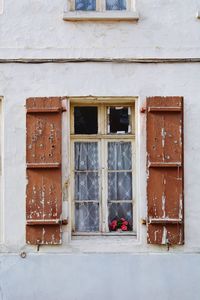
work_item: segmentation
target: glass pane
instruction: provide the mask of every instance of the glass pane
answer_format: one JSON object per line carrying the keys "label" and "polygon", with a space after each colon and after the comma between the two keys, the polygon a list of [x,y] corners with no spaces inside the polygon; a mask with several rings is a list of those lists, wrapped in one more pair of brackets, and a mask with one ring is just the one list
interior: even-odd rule
{"label": "glass pane", "polygon": [[126,0],[106,0],[106,10],[126,10]]}
{"label": "glass pane", "polygon": [[128,107],[110,107],[109,120],[109,133],[126,133],[130,132],[129,115],[129,111]]}
{"label": "glass pane", "polygon": [[132,168],[132,156],[131,142],[109,142],[108,145],[108,169],[111,170],[131,170]]}
{"label": "glass pane", "polygon": [[98,200],[99,198],[99,186],[98,173],[96,172],[83,172],[79,173],[75,173],[75,200]]}
{"label": "glass pane", "polygon": [[80,172],[75,172],[75,200],[99,200],[99,185],[98,172],[89,172],[93,170],[98,170],[98,142],[75,142],[75,170]]}
{"label": "glass pane", "polygon": [[89,11],[93,11],[96,10],[96,0],[75,0],[75,10]]}
{"label": "glass pane", "polygon": [[[124,228],[124,231],[128,231],[132,230],[132,203],[108,203],[109,214],[108,221],[109,227],[111,231],[113,231],[117,229],[115,226],[111,228],[111,222],[115,220],[118,221],[122,218],[125,220],[125,226],[127,226],[127,228]],[[128,221],[128,225],[127,223]]]}
{"label": "glass pane", "polygon": [[99,231],[99,204],[97,203],[76,203],[75,208],[75,230],[79,232],[92,232]]}
{"label": "glass pane", "polygon": [[96,142],[76,142],[75,145],[75,170],[83,171],[90,170],[97,170],[98,168],[98,143]]}
{"label": "glass pane", "polygon": [[113,173],[108,173],[108,200],[132,200],[132,173],[130,172],[111,172]]}
{"label": "glass pane", "polygon": [[98,112],[97,107],[74,107],[74,128],[75,134],[97,134],[98,130]]}

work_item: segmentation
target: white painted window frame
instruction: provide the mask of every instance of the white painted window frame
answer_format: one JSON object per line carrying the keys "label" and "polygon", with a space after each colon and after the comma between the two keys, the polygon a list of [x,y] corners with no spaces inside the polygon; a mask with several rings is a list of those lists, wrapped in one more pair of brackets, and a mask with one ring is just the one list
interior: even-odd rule
{"label": "white painted window frame", "polygon": [[64,12],[63,19],[66,21],[138,21],[139,17],[138,13],[136,9],[136,5],[135,0],[127,0],[127,9],[125,10],[106,10],[106,0],[96,0],[96,11],[76,11],[75,8],[75,0],[67,0],[67,7],[65,11]]}
{"label": "white painted window frame", "polygon": [[[96,236],[100,235],[121,236],[133,235],[136,236],[137,226],[137,165],[136,132],[137,128],[136,123],[137,116],[136,118],[135,100],[126,97],[116,98],[118,97],[104,98],[100,97],[95,99],[87,98],[83,99],[79,98],[70,98],[70,154],[70,171],[69,202],[70,206],[69,210],[70,216],[70,226],[73,236]],[[79,141],[90,141],[97,142],[100,148],[99,155],[99,161],[101,161],[101,180],[105,181],[102,185],[102,203],[99,202],[100,210],[100,216],[103,216],[100,222],[100,228],[102,232],[97,233],[89,232],[85,233],[81,232],[75,232],[75,216],[74,189],[74,143]],[[132,170],[133,178],[132,182],[133,200],[132,204],[133,214],[133,230],[130,232],[117,233],[119,232],[109,232],[107,218],[108,220],[107,201],[107,175],[108,171],[106,167],[107,155],[107,143],[110,141],[117,141],[122,140],[132,143],[132,162],[133,166]],[[94,106],[98,106],[98,124],[99,132],[95,135],[74,135],[74,106],[87,106],[85,105]],[[107,134],[107,106],[131,106],[131,128],[132,132],[128,134]]]}
{"label": "white painted window frame", "polygon": [[0,15],[3,14],[3,10],[4,0],[0,0]]}
{"label": "white painted window frame", "polygon": [[4,217],[3,200],[3,195],[4,191],[3,184],[3,150],[2,152],[3,146],[3,97],[0,97],[0,243],[1,245],[4,241]]}

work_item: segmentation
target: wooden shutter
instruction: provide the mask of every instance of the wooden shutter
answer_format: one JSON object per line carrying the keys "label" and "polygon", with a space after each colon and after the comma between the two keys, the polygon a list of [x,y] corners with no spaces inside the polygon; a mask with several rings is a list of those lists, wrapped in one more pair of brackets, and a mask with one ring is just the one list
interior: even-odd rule
{"label": "wooden shutter", "polygon": [[28,244],[61,244],[61,227],[62,199],[61,166],[61,127],[62,105],[61,98],[31,98],[27,99],[26,106],[27,111],[26,126],[27,131],[26,152],[27,169],[26,214],[27,223],[26,230],[26,240]]}
{"label": "wooden shutter", "polygon": [[147,228],[148,236],[148,243],[153,244],[167,244],[172,245],[184,243],[183,218],[183,132],[183,99],[180,97],[152,97],[147,99],[147,171],[148,175],[147,188],[148,214]]}

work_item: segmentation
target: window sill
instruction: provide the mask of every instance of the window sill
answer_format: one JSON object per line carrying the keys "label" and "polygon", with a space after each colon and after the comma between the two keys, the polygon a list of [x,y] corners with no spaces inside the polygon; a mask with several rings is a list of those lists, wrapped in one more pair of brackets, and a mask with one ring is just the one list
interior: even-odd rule
{"label": "window sill", "polygon": [[121,11],[109,12],[89,12],[71,11],[67,11],[69,12],[64,12],[63,19],[65,21],[69,21],[73,22],[80,21],[138,21],[139,19],[139,15],[136,11],[128,12]]}
{"label": "window sill", "polygon": [[119,236],[117,237],[121,236],[119,237],[128,236],[136,236],[136,233],[132,231],[130,232],[110,232],[106,233],[90,232],[91,233],[85,232],[73,232],[72,235],[74,237],[89,237],[87,238],[94,236],[100,237],[103,236],[108,236],[106,237],[112,236],[116,237]]}

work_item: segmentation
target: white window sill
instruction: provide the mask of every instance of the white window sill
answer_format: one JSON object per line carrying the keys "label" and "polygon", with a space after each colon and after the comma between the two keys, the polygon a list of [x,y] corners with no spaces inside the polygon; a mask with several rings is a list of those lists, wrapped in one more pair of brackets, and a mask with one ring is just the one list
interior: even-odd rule
{"label": "white window sill", "polygon": [[122,11],[115,11],[109,12],[111,11],[101,12],[93,12],[73,11],[66,11],[68,12],[64,12],[63,19],[63,20],[68,21],[74,22],[75,21],[138,21],[139,19],[139,14],[135,11],[128,12]]}
{"label": "white window sill", "polygon": [[122,237],[127,236],[136,236],[136,233],[132,231],[128,232],[110,232],[106,233],[90,232],[91,233],[85,232],[73,232],[72,234],[73,238],[74,236],[77,237],[84,237],[89,238],[93,236],[102,237],[100,236],[105,236],[109,237],[114,236],[114,237],[118,236]]}

